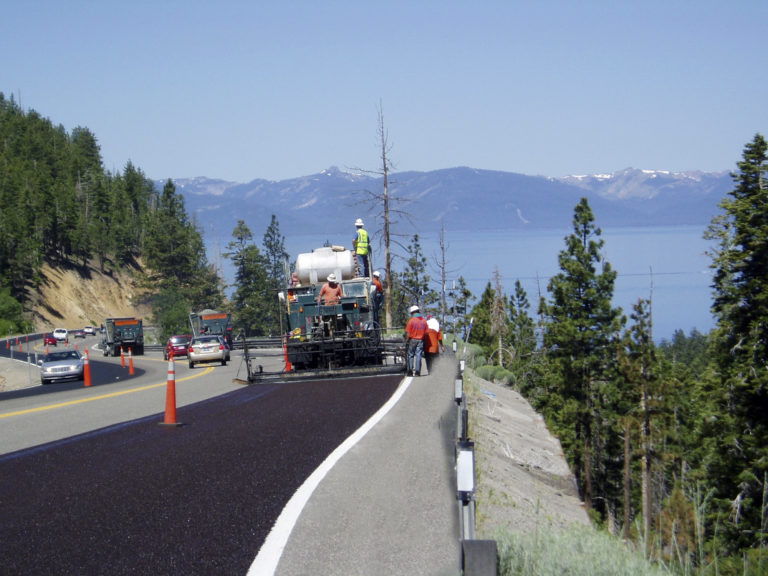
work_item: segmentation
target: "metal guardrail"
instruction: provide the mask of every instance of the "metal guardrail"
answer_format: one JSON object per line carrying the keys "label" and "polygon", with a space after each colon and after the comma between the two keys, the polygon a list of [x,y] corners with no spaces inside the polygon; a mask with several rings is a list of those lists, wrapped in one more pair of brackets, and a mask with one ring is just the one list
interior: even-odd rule
{"label": "metal guardrail", "polygon": [[461,573],[467,576],[498,576],[498,555],[496,540],[476,540],[474,443],[469,436],[468,411],[464,386],[464,378],[465,360],[461,360],[458,366],[454,386],[454,397],[457,407],[457,436],[455,448],[456,462],[456,481],[461,545]]}
{"label": "metal guardrail", "polygon": [[[280,348],[282,345],[282,338],[249,338],[246,339],[249,348]],[[144,349],[147,351],[163,351],[165,347],[165,344],[145,344]],[[233,341],[232,350],[244,350],[244,344],[242,340]]]}

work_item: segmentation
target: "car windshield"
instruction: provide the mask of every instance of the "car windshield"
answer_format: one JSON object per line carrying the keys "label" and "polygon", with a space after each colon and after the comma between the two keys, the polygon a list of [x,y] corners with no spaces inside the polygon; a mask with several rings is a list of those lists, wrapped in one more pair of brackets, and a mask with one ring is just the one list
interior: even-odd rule
{"label": "car windshield", "polygon": [[201,337],[193,339],[191,343],[192,345],[201,344],[219,343],[219,338],[216,336],[209,336],[207,337]]}
{"label": "car windshield", "polygon": [[53,362],[58,361],[69,360],[73,359],[78,361],[80,357],[76,351],[63,351],[61,352],[55,352],[51,353],[46,356],[46,362]]}
{"label": "car windshield", "polygon": [[179,336],[175,336],[170,338],[170,342],[175,345],[184,344],[188,343],[189,339],[187,337]]}

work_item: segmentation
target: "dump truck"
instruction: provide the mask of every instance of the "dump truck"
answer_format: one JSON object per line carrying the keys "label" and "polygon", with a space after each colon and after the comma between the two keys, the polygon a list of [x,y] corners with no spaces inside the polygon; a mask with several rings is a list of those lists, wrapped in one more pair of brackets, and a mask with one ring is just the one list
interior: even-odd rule
{"label": "dump truck", "polygon": [[124,351],[129,351],[134,355],[144,355],[144,345],[143,324],[142,319],[131,317],[124,317],[122,318],[108,318],[105,320],[102,344],[102,348],[104,356],[117,356],[121,354],[121,349]]}
{"label": "dump truck", "polygon": [[206,309],[199,312],[194,312],[189,314],[189,318],[191,329],[193,336],[208,335],[214,334],[223,336],[231,349],[232,347],[232,325],[230,313],[211,309]]}

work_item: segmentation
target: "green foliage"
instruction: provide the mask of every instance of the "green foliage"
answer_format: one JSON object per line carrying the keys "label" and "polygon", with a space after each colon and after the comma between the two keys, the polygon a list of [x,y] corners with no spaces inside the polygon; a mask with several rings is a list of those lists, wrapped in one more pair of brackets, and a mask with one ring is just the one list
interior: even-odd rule
{"label": "green foliage", "polygon": [[423,312],[427,312],[427,306],[438,300],[438,295],[430,288],[431,278],[427,271],[427,259],[423,254],[418,233],[412,237],[411,242],[407,248],[408,258],[402,274],[398,276],[399,282],[399,289],[409,303],[420,306]]}
{"label": "green foliage", "polygon": [[682,330],[675,330],[671,341],[662,340],[659,349],[662,354],[672,365],[685,371],[693,377],[699,377],[703,375],[709,364],[709,352],[710,340],[707,335],[702,334],[694,329],[687,337]]}
{"label": "green foliage", "polygon": [[128,161],[123,173],[110,174],[104,171],[96,135],[86,128],[77,126],[70,134],[33,111],[24,112],[14,101],[0,93],[0,265],[0,286],[8,286],[11,297],[23,304],[41,279],[40,273],[44,263],[76,265],[84,269],[94,261],[104,273],[135,263],[142,258],[150,269],[147,286],[157,292],[160,304],[154,315],[164,323],[167,312],[164,295],[175,291],[182,301],[193,308],[218,307],[223,301],[220,278],[207,263],[201,233],[189,222],[182,197],[176,193],[173,183],[169,180],[159,196],[153,182]]}
{"label": "green foliage", "polygon": [[9,287],[0,288],[0,337],[26,332],[30,328],[23,316],[23,308],[20,302],[11,296]]}
{"label": "green foliage", "polygon": [[658,576],[673,573],[662,566],[654,565],[647,561],[640,552],[629,547],[616,538],[587,526],[576,526],[566,530],[557,530],[547,527],[539,528],[532,534],[501,533],[497,537],[497,544],[499,552],[499,576],[559,576],[566,574],[573,576],[613,576],[618,575],[635,576]]}
{"label": "green foliage", "polygon": [[273,213],[270,223],[263,238],[264,257],[266,261],[267,285],[272,297],[272,306],[267,308],[267,324],[265,328],[266,333],[272,333],[276,334],[280,332],[279,311],[276,295],[278,291],[288,285],[288,269],[287,254],[285,250],[285,238],[280,232],[278,218]]}
{"label": "green foliage", "polygon": [[713,219],[706,236],[717,243],[712,259],[714,295],[713,310],[718,323],[712,337],[712,354],[715,370],[700,382],[698,396],[703,406],[700,430],[700,472],[715,490],[715,508],[709,520],[711,526],[717,525],[721,538],[729,544],[728,555],[743,549],[768,545],[764,505],[768,472],[768,291],[768,192],[765,181],[768,170],[768,142],[759,133],[745,147],[737,172],[733,174],[735,187],[721,203],[722,213]]}
{"label": "green foliage", "polygon": [[609,369],[616,345],[615,338],[624,322],[620,309],[613,308],[611,304],[616,273],[600,254],[604,244],[587,199],[583,198],[575,207],[572,234],[566,238],[566,247],[559,255],[560,272],[551,279],[547,287],[553,300],[549,303],[542,299],[539,312],[544,316],[543,342],[549,361],[546,396],[542,396],[544,414],[558,435],[571,462],[580,488],[588,508],[592,506],[594,472],[605,464],[601,459],[609,456],[602,450],[605,439],[598,415],[606,388],[604,384],[610,377]]}
{"label": "green foliage", "polygon": [[235,332],[243,331],[246,336],[264,336],[270,333],[270,318],[274,318],[276,301],[276,293],[269,289],[269,261],[252,241],[252,233],[243,220],[239,220],[233,232],[233,240],[229,243],[227,256],[231,259],[236,270],[235,283],[236,288],[232,298]]}
{"label": "green foliage", "polygon": [[178,334],[186,334],[190,332],[189,317],[189,312],[191,307],[186,299],[179,289],[171,284],[160,289],[154,300],[153,313],[153,320],[158,329],[160,342],[164,342],[171,336]]}

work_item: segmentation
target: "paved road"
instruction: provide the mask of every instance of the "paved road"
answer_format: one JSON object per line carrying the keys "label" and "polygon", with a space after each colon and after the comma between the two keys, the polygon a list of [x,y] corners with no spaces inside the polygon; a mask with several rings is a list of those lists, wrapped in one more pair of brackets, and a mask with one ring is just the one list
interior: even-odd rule
{"label": "paved road", "polygon": [[[0,482],[0,573],[16,574],[245,574],[284,505],[304,480],[344,440],[390,398],[401,377],[243,386],[231,382],[236,370],[234,359],[230,366],[190,370],[178,362],[177,389],[179,427],[161,427],[167,363],[147,357],[134,358],[136,376],[85,388],[80,384],[37,387],[33,392],[0,393]],[[117,358],[100,361],[99,370],[123,370]]]}

